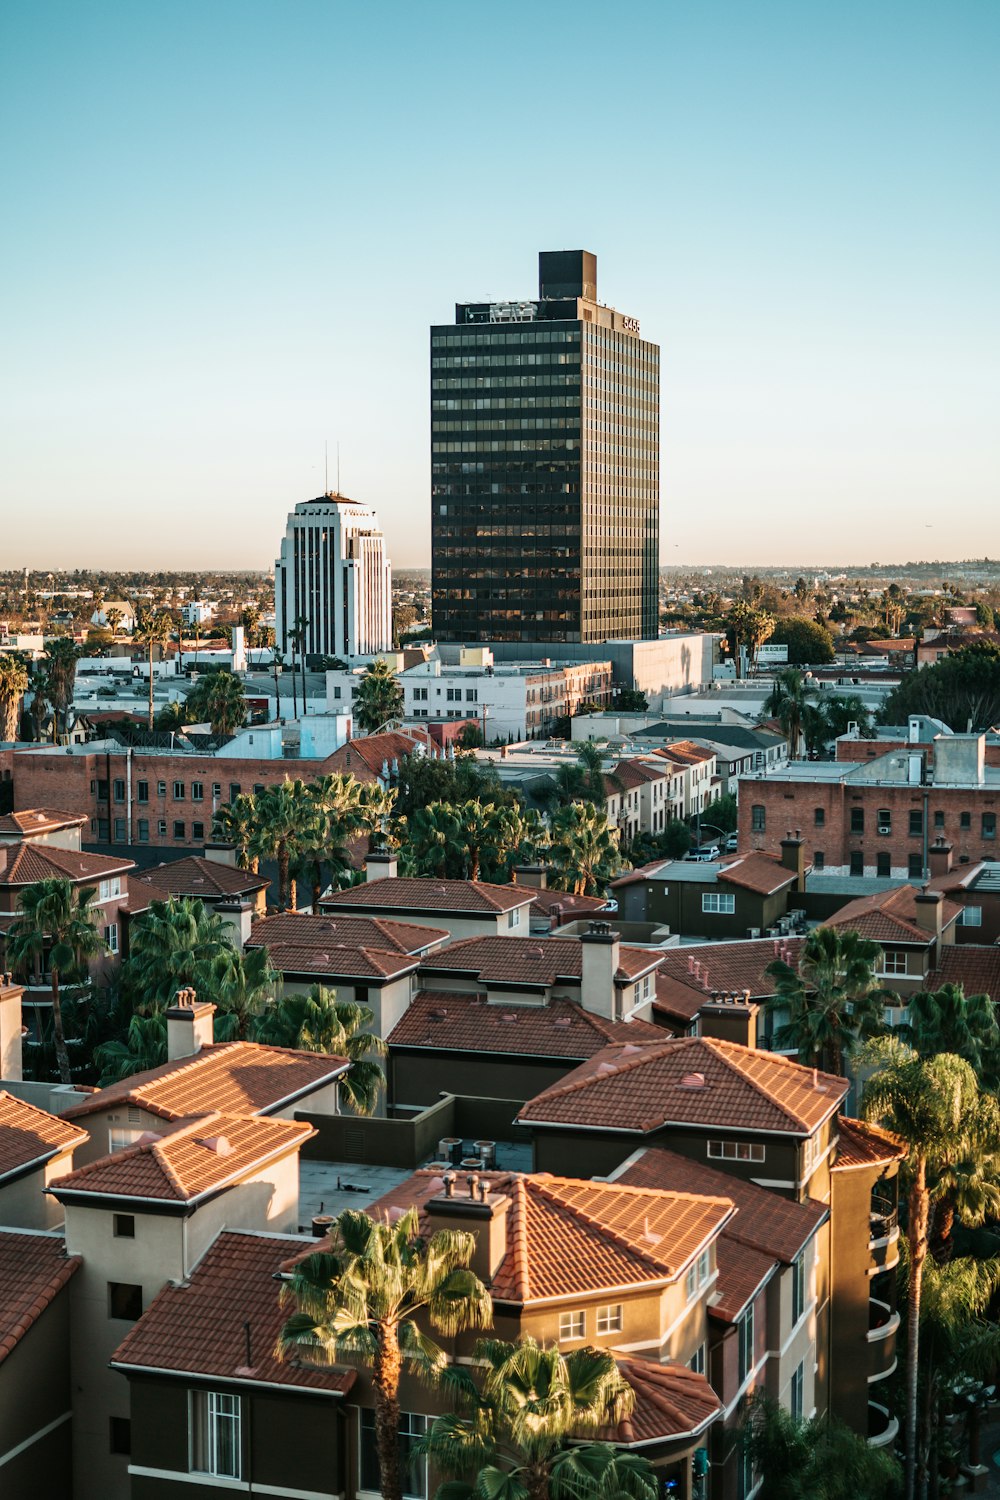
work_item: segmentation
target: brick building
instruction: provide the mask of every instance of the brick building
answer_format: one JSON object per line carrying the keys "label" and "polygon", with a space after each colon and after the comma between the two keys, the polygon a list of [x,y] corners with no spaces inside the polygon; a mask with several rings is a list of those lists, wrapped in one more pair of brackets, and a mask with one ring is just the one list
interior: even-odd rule
{"label": "brick building", "polygon": [[919,880],[930,877],[930,844],[942,839],[951,844],[958,866],[997,858],[997,826],[1000,813],[1000,768],[986,763],[986,735],[936,735],[932,753],[910,743],[863,761],[794,762],[774,773],[741,777],[739,801],[739,849],[780,853],[781,841],[792,830],[805,841],[807,856],[814,869],[847,875]]}

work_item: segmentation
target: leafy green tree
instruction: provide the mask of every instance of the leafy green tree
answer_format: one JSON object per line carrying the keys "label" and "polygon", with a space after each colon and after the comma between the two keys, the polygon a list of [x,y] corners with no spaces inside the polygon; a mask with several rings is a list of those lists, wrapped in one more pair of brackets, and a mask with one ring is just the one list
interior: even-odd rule
{"label": "leafy green tree", "polygon": [[[906,1149],[907,1210],[905,1231],[908,1255],[906,1365],[906,1445],[905,1500],[916,1500],[918,1480],[925,1472],[927,1436],[922,1427],[918,1405],[920,1337],[924,1272],[928,1254],[933,1209],[954,1186],[956,1169],[977,1175],[983,1184],[996,1183],[1000,1166],[1000,1106],[995,1098],[982,1090],[970,1063],[949,1053],[924,1059],[894,1039],[872,1045],[866,1059],[877,1066],[864,1091],[863,1115],[896,1134]],[[983,1222],[988,1210],[997,1211],[994,1195],[984,1193],[977,1208],[969,1198],[959,1199],[959,1216],[970,1226]]]}
{"label": "leafy green tree", "polygon": [[983,731],[1000,720],[1000,646],[984,641],[963,648],[937,662],[907,674],[886,699],[879,713],[879,721],[884,724],[906,723],[911,714],[926,714],[940,719],[956,732],[964,733],[970,723],[974,731]]}
{"label": "leafy green tree", "polygon": [[60,979],[86,976],[88,962],[107,953],[108,948],[96,925],[98,915],[92,904],[97,891],[92,887],[74,887],[67,879],[55,878],[38,881],[22,890],[18,916],[7,931],[6,950],[8,960],[18,974],[39,978],[46,968],[50,974],[53,1030],[60,1081],[68,1085],[72,1080],[61,1004]]}
{"label": "leafy green tree", "polygon": [[668,858],[675,859],[683,859],[692,846],[694,841],[690,829],[682,819],[671,818],[667,824],[661,842],[663,855]]}
{"label": "leafy green tree", "polygon": [[201,677],[187,698],[183,708],[185,723],[209,722],[213,735],[230,736],[247,721],[248,712],[242,681],[227,669],[214,669]]}
{"label": "leafy green tree", "polygon": [[809,618],[793,616],[777,621],[771,639],[774,643],[788,645],[788,660],[790,666],[825,664],[832,662],[835,657],[834,639],[830,631],[824,626]]}
{"label": "leafy green tree", "polygon": [[391,1224],[373,1221],[366,1213],[344,1211],[332,1227],[329,1243],[297,1264],[281,1292],[282,1301],[295,1303],[297,1310],[285,1323],[276,1348],[280,1358],[310,1358],[334,1364],[346,1358],[360,1359],[371,1367],[382,1500],[403,1500],[399,1437],[400,1416],[399,1381],[404,1367],[428,1379],[439,1378],[447,1363],[445,1352],[417,1322],[423,1321],[448,1338],[465,1330],[492,1326],[492,1303],[489,1293],[469,1267],[476,1246],[473,1234],[442,1229],[425,1240],[420,1234],[417,1211],[411,1208]]}
{"label": "leafy green tree", "polygon": [[32,700],[29,709],[33,737],[36,742],[41,742],[45,718],[49,708],[49,680],[43,666],[39,662],[34,665],[31,675]]}
{"label": "leafy green tree", "polygon": [[482,730],[479,724],[470,720],[463,724],[458,736],[458,744],[465,750],[472,750],[483,747],[485,743]]}
{"label": "leafy green tree", "polygon": [[415,811],[435,802],[459,804],[472,799],[495,805],[519,805],[520,799],[515,789],[502,783],[494,767],[480,762],[472,755],[459,753],[452,760],[421,755],[404,756],[399,762],[396,813],[401,819],[409,819]]}
{"label": "leafy green tree", "polygon": [[736,665],[737,676],[741,675],[741,663],[740,648],[746,648],[748,671],[752,674],[755,667],[760,647],[772,636],[776,623],[775,616],[745,600],[739,600],[734,605],[726,621],[727,635],[731,653]]}
{"label": "leafy green tree", "polygon": [[381,658],[377,658],[362,676],[354,699],[353,714],[355,723],[365,733],[373,733],[389,722],[396,719],[402,715],[404,703],[403,691],[390,664]]}
{"label": "leafy green tree", "polygon": [[649,708],[648,698],[639,690],[631,688],[622,688],[616,695],[613,701],[613,707],[616,711],[626,713],[647,713]]}
{"label": "leafy green tree", "polygon": [[10,742],[19,739],[21,704],[29,683],[28,673],[23,663],[19,658],[5,653],[0,656],[0,742]]}
{"label": "leafy green tree", "polygon": [[452,1364],[442,1377],[442,1386],[457,1409],[434,1420],[421,1446],[438,1469],[455,1479],[438,1493],[449,1500],[471,1500],[487,1496],[502,1500],[602,1500],[612,1496],[656,1500],[659,1485],[651,1464],[641,1456],[616,1449],[610,1443],[579,1441],[617,1424],[633,1410],[634,1394],[610,1351],[587,1346],[564,1354],[556,1346],[545,1348],[528,1336],[515,1343],[485,1339],[477,1345],[474,1366]]}
{"label": "leafy green tree", "polygon": [[554,871],[553,886],[576,894],[593,895],[601,891],[622,868],[618,829],[609,827],[605,811],[596,809],[588,803],[575,802],[556,810],[552,815],[550,859]]}
{"label": "leafy green tree", "polygon": [[828,738],[832,740],[846,734],[851,723],[857,724],[860,737],[866,739],[874,737],[874,717],[858,695],[833,695],[823,701],[823,711],[826,721]]}
{"label": "leafy green tree", "polygon": [[894,1500],[900,1492],[900,1468],[891,1454],[869,1447],[864,1437],[825,1416],[805,1421],[798,1419],[770,1397],[758,1396],[751,1403],[741,1438],[761,1483],[761,1496],[769,1500]]}
{"label": "leafy green tree", "polygon": [[766,972],[775,981],[773,994],[766,1002],[768,1009],[782,1018],[772,1039],[777,1050],[795,1050],[801,1063],[841,1075],[860,1044],[884,1031],[885,991],[874,973],[883,953],[878,945],[853,931],[821,926],[809,933],[801,949],[797,970],[779,958],[769,965]]}
{"label": "leafy green tree", "polygon": [[736,798],[733,794],[728,793],[718,797],[711,803],[706,808],[702,816],[704,822],[709,824],[725,833],[732,833],[736,831],[738,826],[738,806]]}
{"label": "leafy green tree", "polygon": [[341,1097],[357,1115],[369,1115],[374,1112],[385,1081],[384,1072],[377,1059],[387,1055],[386,1043],[372,1032],[374,1017],[370,1008],[354,1002],[338,1000],[334,991],[314,983],[307,993],[289,993],[268,1007],[254,1024],[253,1039],[258,1042],[292,1049],[348,1057],[350,1065],[347,1074],[338,1082]]}

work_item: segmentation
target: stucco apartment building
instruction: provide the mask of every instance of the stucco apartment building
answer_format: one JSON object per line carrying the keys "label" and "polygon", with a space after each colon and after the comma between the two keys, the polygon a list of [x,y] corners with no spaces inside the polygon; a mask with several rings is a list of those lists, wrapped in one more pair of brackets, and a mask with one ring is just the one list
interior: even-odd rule
{"label": "stucco apartment building", "polygon": [[795,762],[772,774],[742,777],[739,786],[739,847],[778,854],[781,841],[793,831],[805,840],[807,855],[814,869],[847,875],[922,880],[930,877],[929,846],[940,838],[952,845],[956,865],[997,858],[1000,814],[1000,768],[986,765],[984,734],[936,736],[932,756],[909,745],[863,761]]}

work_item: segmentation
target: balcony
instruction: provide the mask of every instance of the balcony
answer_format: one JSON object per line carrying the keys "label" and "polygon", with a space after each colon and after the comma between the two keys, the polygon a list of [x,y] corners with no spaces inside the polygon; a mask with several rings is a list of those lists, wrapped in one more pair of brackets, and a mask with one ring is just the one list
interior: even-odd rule
{"label": "balcony", "polygon": [[896,1369],[896,1336],[900,1323],[900,1317],[889,1304],[873,1296],[869,1300],[869,1325],[867,1340],[869,1346],[868,1359],[868,1382],[872,1383],[885,1378]]}
{"label": "balcony", "polygon": [[868,1406],[868,1433],[867,1438],[868,1446],[875,1448],[887,1447],[894,1442],[899,1430],[899,1423],[886,1407],[878,1403],[869,1401]]}
{"label": "balcony", "polygon": [[870,1201],[869,1224],[869,1247],[876,1265],[886,1269],[898,1263],[898,1252],[895,1247],[899,1237],[898,1214],[897,1205],[890,1200],[873,1192]]}

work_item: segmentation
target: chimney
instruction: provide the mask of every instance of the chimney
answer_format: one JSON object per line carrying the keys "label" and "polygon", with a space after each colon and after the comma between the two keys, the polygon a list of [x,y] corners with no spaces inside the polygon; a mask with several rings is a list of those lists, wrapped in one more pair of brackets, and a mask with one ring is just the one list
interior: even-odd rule
{"label": "chimney", "polygon": [[783,867],[795,873],[796,879],[794,889],[796,893],[802,893],[805,889],[805,845],[797,829],[794,838],[790,831],[780,843],[781,855],[781,863]]}
{"label": "chimney", "polygon": [[204,845],[204,856],[207,860],[237,868],[237,853],[235,845],[221,841],[213,841]]}
{"label": "chimney", "polygon": [[254,914],[254,907],[249,901],[237,899],[216,903],[215,910],[231,931],[233,944],[242,952],[249,938]]}
{"label": "chimney", "polygon": [[524,864],[512,868],[512,883],[544,890],[547,886],[547,866],[543,864]]}
{"label": "chimney", "polygon": [[953,846],[942,838],[938,838],[928,849],[928,855],[930,874],[932,879],[945,875],[951,871],[953,864]]}
{"label": "chimney", "polygon": [[23,1076],[22,1061],[22,1041],[23,1027],[21,1002],[25,987],[14,982],[13,975],[8,971],[0,973],[0,1081],[21,1081]]}
{"label": "chimney", "polygon": [[915,895],[915,911],[917,924],[934,938],[940,940],[942,933],[943,897],[937,892],[924,891]]}
{"label": "chimney", "polygon": [[700,1036],[728,1041],[751,1048],[757,1047],[759,1006],[751,1002],[749,990],[730,994],[714,993],[701,1007],[698,1014],[698,1028]]}
{"label": "chimney", "polygon": [[612,1020],[618,1019],[615,997],[616,993],[615,976],[619,966],[620,948],[619,934],[606,921],[592,921],[580,940],[582,945],[582,966],[581,1001],[584,1009]]}
{"label": "chimney", "polygon": [[396,878],[398,870],[398,860],[395,852],[385,851],[370,851],[366,857],[365,865],[366,869],[366,881],[370,882],[386,878]]}
{"label": "chimney", "polygon": [[467,1175],[445,1172],[442,1191],[426,1202],[425,1211],[432,1220],[432,1230],[447,1229],[473,1233],[476,1243],[470,1268],[486,1286],[490,1285],[507,1252],[507,1226],[511,1200],[507,1195],[491,1191],[490,1180],[475,1173]]}
{"label": "chimney", "polygon": [[208,1002],[198,1002],[195,991],[189,988],[179,991],[172,1006],[166,1010],[168,1060],[173,1061],[196,1055],[205,1046],[213,1043],[213,1018],[216,1006]]}

